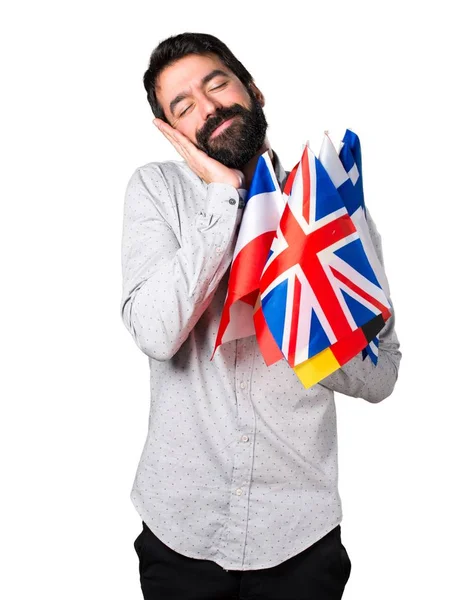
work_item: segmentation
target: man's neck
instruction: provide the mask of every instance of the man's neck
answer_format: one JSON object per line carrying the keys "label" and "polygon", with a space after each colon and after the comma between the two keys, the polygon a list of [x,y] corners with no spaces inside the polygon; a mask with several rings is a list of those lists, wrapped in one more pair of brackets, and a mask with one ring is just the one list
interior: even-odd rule
{"label": "man's neck", "polygon": [[270,145],[269,141],[266,136],[263,144],[260,149],[247,164],[243,167],[242,171],[245,177],[245,185],[246,189],[249,189],[259,157],[263,154],[268,150],[269,152],[269,156],[273,161],[273,152]]}

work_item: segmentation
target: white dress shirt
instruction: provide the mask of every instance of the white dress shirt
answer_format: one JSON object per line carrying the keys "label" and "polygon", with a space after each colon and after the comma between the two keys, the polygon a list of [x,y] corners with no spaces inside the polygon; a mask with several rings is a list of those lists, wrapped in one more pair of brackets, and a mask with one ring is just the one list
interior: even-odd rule
{"label": "white dress shirt", "polygon": [[[334,391],[376,403],[390,395],[396,382],[401,355],[394,327],[394,313],[379,334],[379,358],[376,367],[360,354],[311,389],[305,389],[285,359],[267,368],[253,336],[223,344],[210,362],[227,289],[228,276],[242,210],[237,189],[228,184],[203,182],[183,161],[151,162],[134,171],[126,189],[122,245],[123,293],[121,303],[122,320],[140,349],[149,358],[151,390],[149,428],[130,496],[142,520],[169,548],[189,557],[212,560],[226,569],[248,570],[274,567],[310,546],[342,522],[342,510],[338,487],[338,463]],[[383,265],[381,240],[369,211],[366,217],[378,257]],[[274,152],[274,168],[281,187],[285,184],[286,174]]]}

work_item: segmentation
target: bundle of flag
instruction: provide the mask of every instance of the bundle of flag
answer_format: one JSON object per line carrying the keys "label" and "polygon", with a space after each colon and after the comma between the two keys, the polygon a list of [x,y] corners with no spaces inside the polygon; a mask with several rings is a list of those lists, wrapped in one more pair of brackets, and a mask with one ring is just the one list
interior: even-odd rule
{"label": "bundle of flag", "polygon": [[342,366],[361,351],[377,364],[378,334],[391,314],[387,281],[372,244],[366,220],[362,181],[361,152],[358,136],[347,129],[339,154],[326,134],[318,160],[307,145],[299,162],[289,175],[282,193],[267,152],[260,157],[248,194],[230,273],[227,296],[214,350],[223,342],[255,334],[267,366],[284,357],[306,388],[310,387]]}

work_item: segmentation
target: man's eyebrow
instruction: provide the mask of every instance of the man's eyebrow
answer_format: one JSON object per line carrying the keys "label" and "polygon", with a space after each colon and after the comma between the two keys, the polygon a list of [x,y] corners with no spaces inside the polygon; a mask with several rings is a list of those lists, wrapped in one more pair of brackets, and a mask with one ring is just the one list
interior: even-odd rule
{"label": "man's eyebrow", "polygon": [[[206,84],[216,76],[224,76],[228,77],[229,75],[228,73],[220,69],[215,69],[207,74],[201,81],[201,86]],[[169,108],[172,115],[174,115],[174,110],[177,104],[186,98],[190,94],[186,92],[182,92],[176,96],[170,103]]]}
{"label": "man's eyebrow", "polygon": [[224,71],[220,69],[214,69],[214,70],[205,76],[202,80],[201,84],[204,85],[210,81],[212,79],[217,76],[224,76],[228,77],[230,75]]}

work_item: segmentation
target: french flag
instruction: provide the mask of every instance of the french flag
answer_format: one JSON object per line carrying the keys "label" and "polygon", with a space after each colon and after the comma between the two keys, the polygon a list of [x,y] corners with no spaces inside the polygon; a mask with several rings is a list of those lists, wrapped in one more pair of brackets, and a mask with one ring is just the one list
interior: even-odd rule
{"label": "french flag", "polygon": [[245,201],[246,202],[232,262],[228,285],[228,289],[213,354],[222,343],[256,334],[253,312],[259,298],[259,281],[271,248],[272,244],[285,203],[268,151],[259,158]]}

